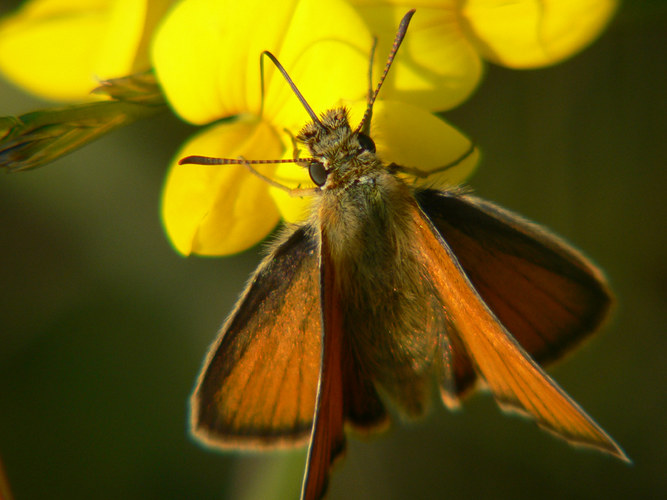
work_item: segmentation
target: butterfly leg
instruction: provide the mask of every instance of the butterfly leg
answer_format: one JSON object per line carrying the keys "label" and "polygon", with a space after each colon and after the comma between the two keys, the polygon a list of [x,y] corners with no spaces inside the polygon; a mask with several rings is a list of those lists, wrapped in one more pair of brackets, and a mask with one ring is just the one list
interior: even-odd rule
{"label": "butterfly leg", "polygon": [[434,174],[442,172],[458,165],[471,156],[477,149],[475,143],[471,141],[469,148],[460,156],[456,160],[444,165],[427,171],[414,167],[410,167],[399,165],[393,163],[388,166],[389,170],[393,172],[403,173],[414,176],[418,178],[426,178]]}
{"label": "butterfly leg", "polygon": [[294,162],[297,163],[299,159],[301,150],[298,146],[298,144],[294,135],[289,129],[285,128],[283,130],[289,137],[292,143],[293,155]]}

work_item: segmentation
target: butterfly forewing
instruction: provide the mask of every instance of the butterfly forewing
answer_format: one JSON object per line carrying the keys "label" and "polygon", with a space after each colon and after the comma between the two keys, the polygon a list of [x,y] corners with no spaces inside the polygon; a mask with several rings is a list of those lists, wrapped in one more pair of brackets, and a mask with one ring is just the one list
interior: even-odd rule
{"label": "butterfly forewing", "polygon": [[[609,310],[612,300],[602,273],[577,251],[543,229],[493,204],[470,195],[433,191],[426,191],[416,194],[419,204],[456,257],[476,291],[505,327],[526,351],[541,365],[555,359],[576,345],[599,326]],[[459,393],[464,391],[472,378],[464,373],[473,367],[456,365],[462,382],[457,388]]]}
{"label": "butterfly forewing", "polygon": [[321,332],[318,251],[317,240],[303,227],[296,230],[268,256],[256,272],[237,307],[223,327],[218,343],[210,351],[191,402],[193,433],[211,445],[221,447],[261,447],[303,443],[308,439],[312,425],[320,366]]}
{"label": "butterfly forewing", "polygon": [[534,419],[538,424],[575,444],[599,448],[627,461],[626,456],[614,441],[536,364],[504,327],[475,290],[452,251],[422,211],[415,204],[413,216],[417,230],[415,236],[418,240],[424,266],[429,270],[433,286],[448,314],[450,327],[447,333],[450,337],[458,339],[478,373],[485,381],[502,408],[515,410]]}

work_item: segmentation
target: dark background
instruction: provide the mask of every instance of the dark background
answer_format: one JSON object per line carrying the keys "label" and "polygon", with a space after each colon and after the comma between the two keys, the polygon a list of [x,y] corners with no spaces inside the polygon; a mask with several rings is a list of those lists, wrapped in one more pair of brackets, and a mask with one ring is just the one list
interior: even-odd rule
{"label": "dark background", "polygon": [[[161,229],[158,208],[166,164],[191,129],[167,115],[133,125],[43,169],[0,177],[0,451],[16,500],[43,498],[235,498],[294,498],[300,486],[303,452],[250,456],[214,453],[198,447],[187,435],[186,404],[203,356],[258,260],[261,249],[222,259],[180,258],[171,248]],[[603,333],[551,371],[562,386],[617,440],[634,461],[633,467],[593,452],[575,450],[520,419],[502,416],[488,394],[469,398],[462,411],[454,414],[437,405],[425,421],[393,429],[368,443],[351,438],[347,456],[332,476],[332,499],[529,498],[660,498],[667,493],[666,300],[667,293],[666,172],[667,9],[663,1],[625,4],[604,36],[585,52],[554,68],[523,72],[491,67],[478,92],[463,106],[445,115],[481,146],[484,160],[470,183],[480,195],[542,223],[586,251],[607,272],[619,302],[614,317]],[[0,81],[0,115],[16,114],[47,106]]]}

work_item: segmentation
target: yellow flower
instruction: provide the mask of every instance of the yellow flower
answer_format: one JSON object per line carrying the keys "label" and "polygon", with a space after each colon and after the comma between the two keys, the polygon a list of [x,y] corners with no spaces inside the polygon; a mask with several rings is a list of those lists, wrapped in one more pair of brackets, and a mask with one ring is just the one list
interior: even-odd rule
{"label": "yellow flower", "polygon": [[535,68],[558,63],[582,50],[598,37],[613,16],[618,4],[618,0],[521,0],[510,2],[499,0],[469,0],[464,2],[460,12],[462,25],[469,37],[470,41],[484,58],[492,62],[512,68]]}
{"label": "yellow flower", "polygon": [[[291,198],[250,173],[243,165],[214,166],[176,165],[177,159],[190,155],[254,159],[277,159],[293,155],[291,141],[284,128],[296,134],[309,117],[281,75],[267,58],[264,62],[264,99],[262,104],[260,57],[262,51],[269,50],[279,59],[316,113],[344,104],[351,109],[351,123],[358,123],[363,113],[368,85],[368,67],[373,38],[361,18],[346,2],[335,0],[323,2],[253,0],[245,3],[214,0],[186,0],[172,10],[156,34],[153,47],[153,62],[158,79],[173,109],[184,119],[198,125],[211,124],[182,147],[170,169],[163,194],[162,217],[167,232],[176,249],[183,254],[219,255],[240,252],[264,238],[282,216],[289,220],[298,220],[303,214],[305,201]],[[406,102],[378,101],[374,110],[371,132],[383,160],[426,169],[450,163],[461,156],[470,146],[470,142],[454,129],[425,110]],[[305,169],[292,163],[277,167],[273,165],[259,166],[263,174],[291,186],[312,186]],[[458,166],[428,181],[432,184],[459,183],[473,168],[478,155],[473,154]],[[403,77],[409,73],[402,65],[400,52],[386,85],[390,89],[401,83]],[[433,88],[428,91],[434,96],[446,90]],[[376,57],[384,60],[386,52]]]}
{"label": "yellow flower", "polygon": [[[583,49],[600,34],[612,16],[617,6],[616,0],[420,0],[350,0],[362,16],[372,32],[381,35],[379,53],[386,53],[397,22],[408,9],[417,7],[408,35],[402,48],[404,65],[399,71],[405,72],[400,87],[385,90],[385,98],[407,99],[411,102],[438,111],[449,109],[459,104],[469,96],[480,80],[483,68],[482,59],[515,69],[534,68],[557,63]],[[431,93],[434,87],[446,88],[449,92]]]}
{"label": "yellow flower", "polygon": [[100,80],[121,77],[150,69],[148,48],[153,31],[173,0],[33,0],[25,3],[18,11],[0,21],[0,70],[10,81],[28,91],[44,98],[63,101],[73,101],[89,98],[90,91],[99,84]]}
{"label": "yellow flower", "polygon": [[[295,134],[309,117],[277,70],[266,60],[264,66],[264,94],[260,86],[259,54],[270,49],[284,65],[316,113],[344,103],[351,109],[352,122],[359,121],[368,86],[368,67],[373,35],[379,38],[373,71],[375,80],[382,69],[399,20],[414,3],[407,0],[371,0],[273,1],[189,0],[180,2],[164,17],[173,0],[32,0],[0,23],[0,70],[17,84],[41,96],[64,100],[85,98],[99,80],[118,77],[148,69],[152,63],[169,104],[184,120],[208,127],[184,145],[175,160],[190,154],[247,159],[274,159],[291,157],[291,141],[285,129]],[[452,162],[468,148],[469,140],[427,112],[447,110],[466,100],[481,79],[484,59],[515,68],[530,68],[556,63],[582,49],[599,34],[615,10],[617,0],[420,0],[409,32],[375,108],[371,130],[383,160],[426,170]],[[281,216],[289,221],[302,219],[308,200],[292,199],[251,174],[242,166],[174,166],[170,168],[163,195],[162,215],[166,230],[179,252],[209,255],[235,253],[257,243],[273,228]],[[287,185],[304,187],[310,183],[304,170],[295,165],[263,166],[263,173]],[[478,157],[476,152],[455,168],[428,179],[434,186],[459,183],[470,173]]]}

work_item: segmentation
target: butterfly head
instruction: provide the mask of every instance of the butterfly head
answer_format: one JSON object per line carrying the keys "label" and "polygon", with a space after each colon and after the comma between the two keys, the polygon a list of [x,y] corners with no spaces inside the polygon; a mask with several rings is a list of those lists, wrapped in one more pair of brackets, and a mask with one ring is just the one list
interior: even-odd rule
{"label": "butterfly head", "polygon": [[322,114],[318,121],[311,121],[301,130],[296,139],[307,147],[312,157],[311,161],[308,166],[311,178],[317,186],[322,187],[328,182],[334,185],[340,184],[348,175],[358,171],[361,166],[376,163],[375,153],[376,149],[372,139],[362,131],[352,129],[349,122],[348,113],[345,108],[334,108]]}

